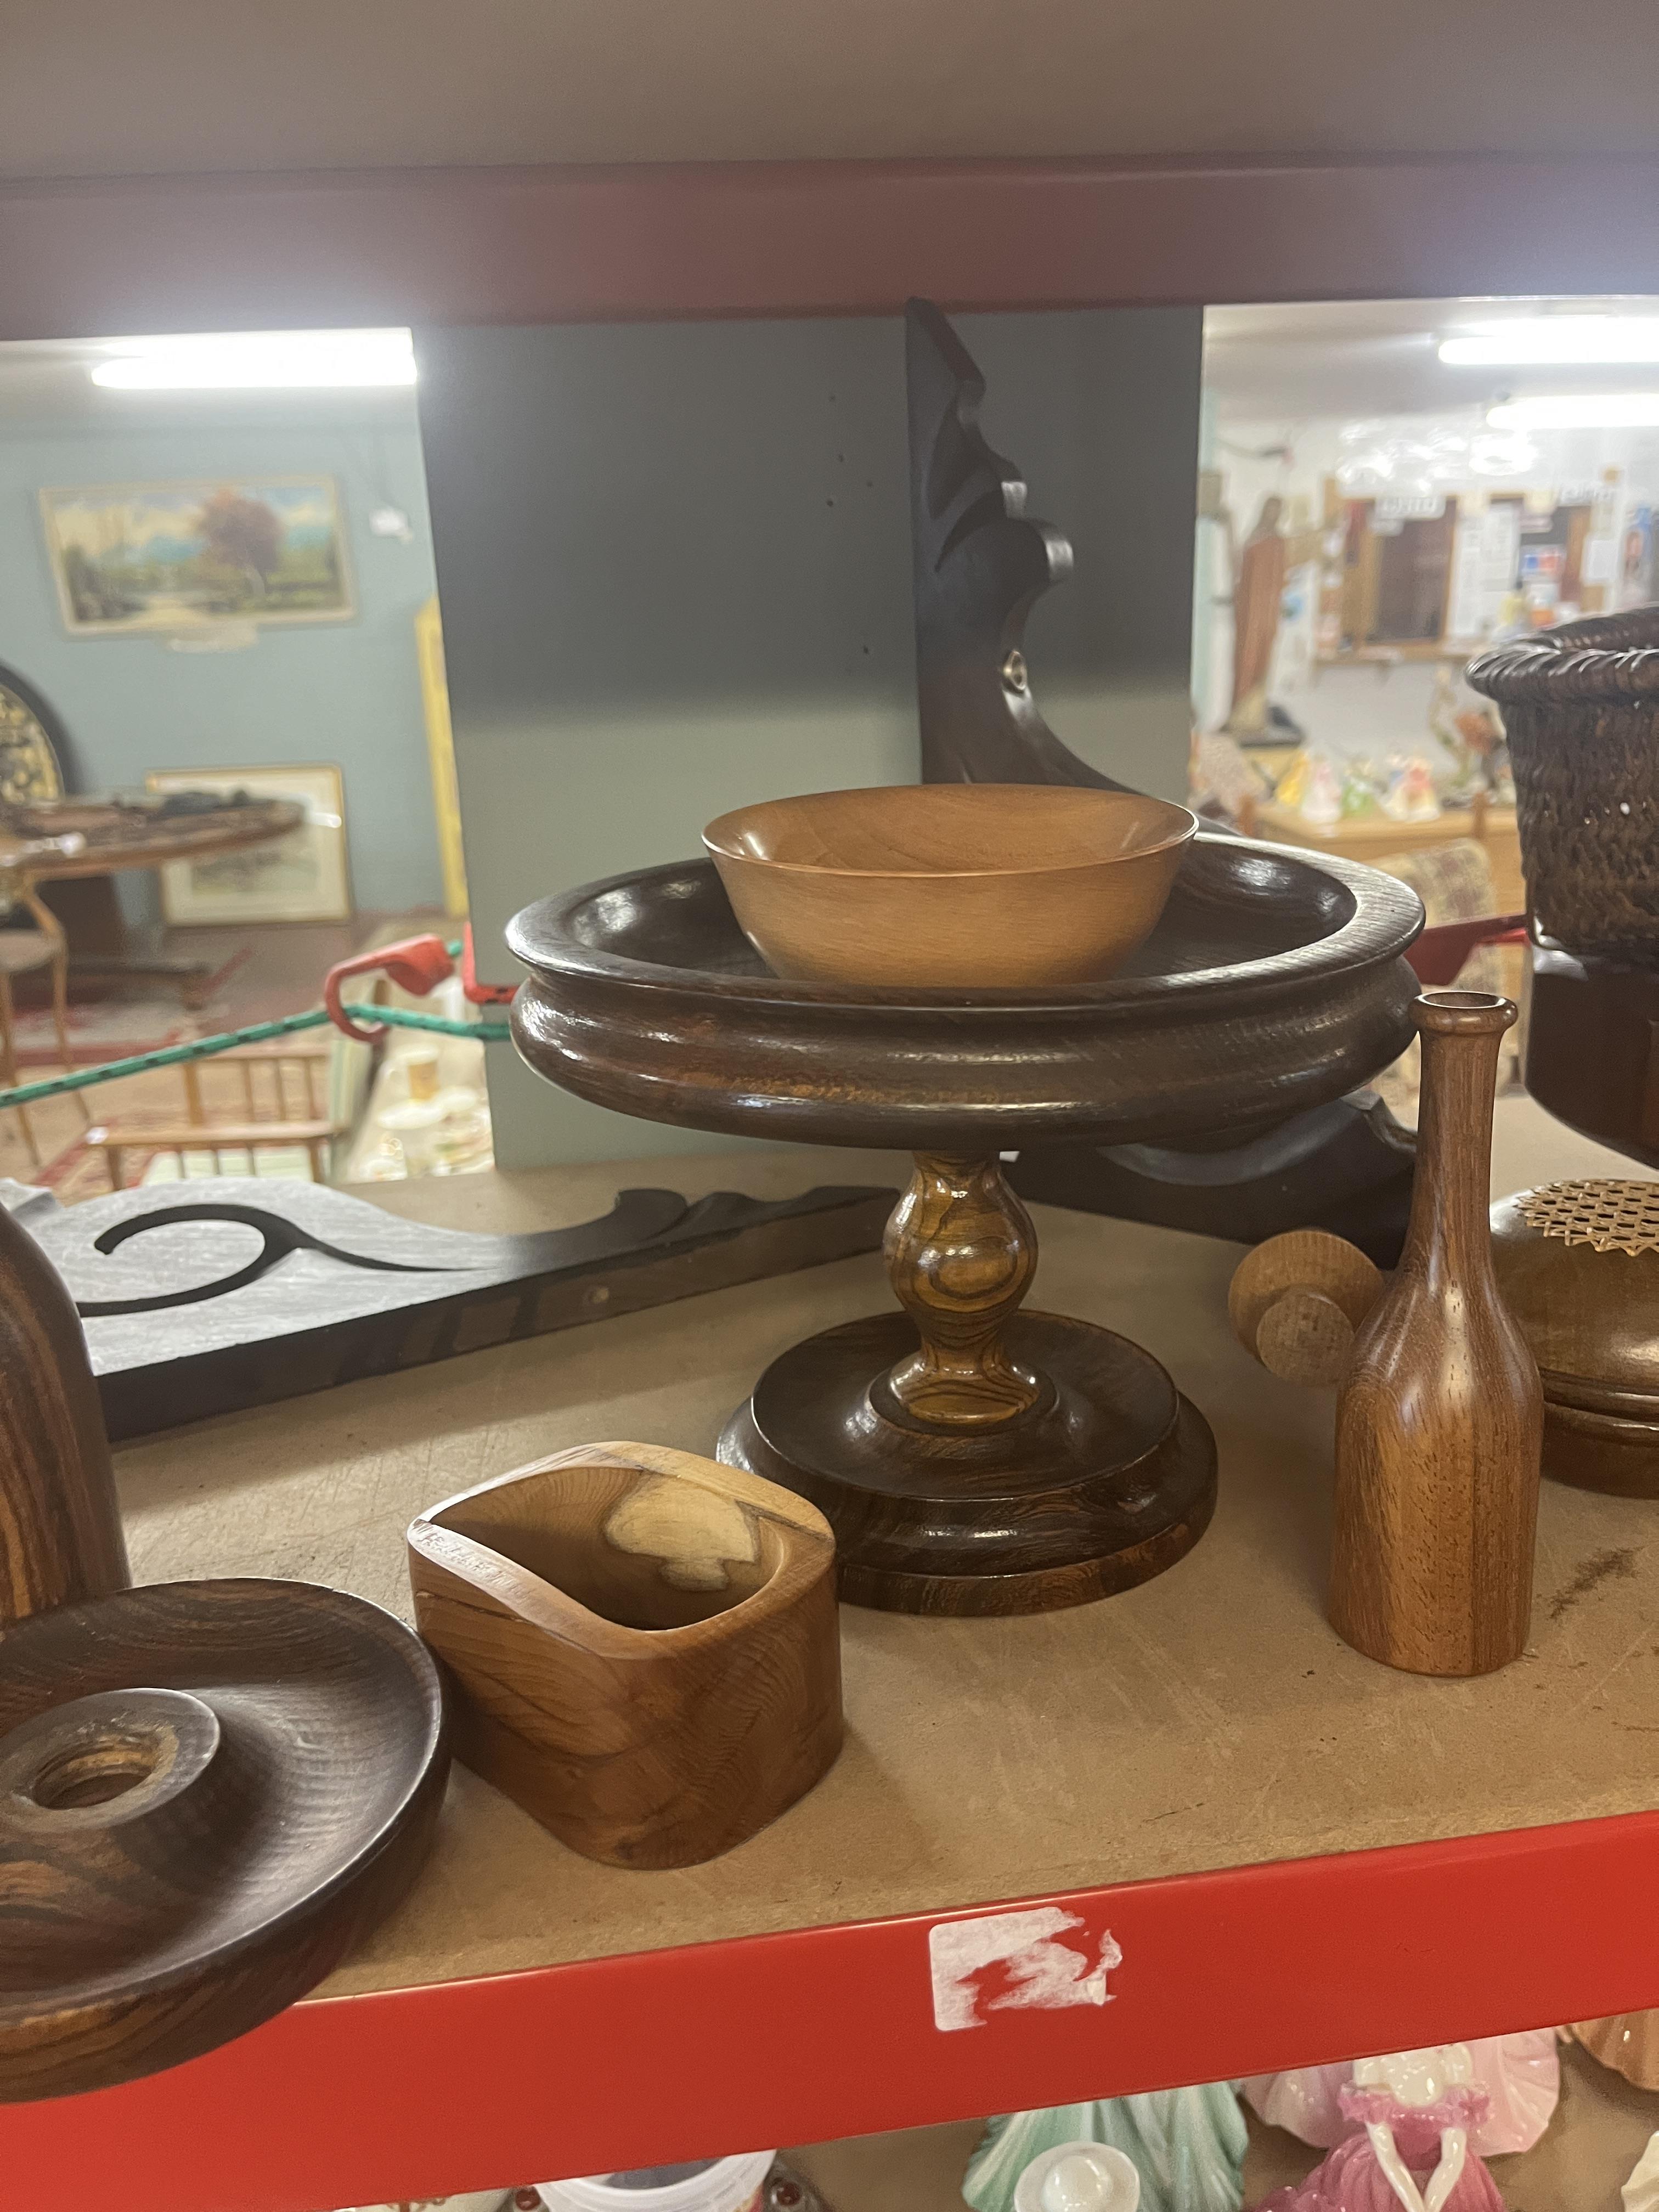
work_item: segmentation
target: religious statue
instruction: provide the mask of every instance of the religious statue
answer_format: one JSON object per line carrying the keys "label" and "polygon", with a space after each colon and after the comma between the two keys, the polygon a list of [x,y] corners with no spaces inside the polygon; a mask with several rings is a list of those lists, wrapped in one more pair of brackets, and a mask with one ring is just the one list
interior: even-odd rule
{"label": "religious statue", "polygon": [[1287,574],[1316,557],[1321,544],[1321,532],[1307,528],[1286,534],[1280,527],[1285,503],[1279,495],[1266,496],[1255,526],[1236,561],[1234,584],[1234,667],[1231,706],[1225,727],[1237,737],[1260,736],[1268,723],[1268,689]]}

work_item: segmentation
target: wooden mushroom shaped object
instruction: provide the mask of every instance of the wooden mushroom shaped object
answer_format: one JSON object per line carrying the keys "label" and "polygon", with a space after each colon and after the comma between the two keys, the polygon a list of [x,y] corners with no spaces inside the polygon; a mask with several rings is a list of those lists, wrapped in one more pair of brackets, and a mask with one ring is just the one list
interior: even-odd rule
{"label": "wooden mushroom shaped object", "polygon": [[843,1735],[833,1535],[812,1504],[760,1478],[669,1448],[613,1442],[574,1449],[483,1485],[433,1508],[409,1528],[410,1573],[419,1631],[444,1663],[453,1686],[457,1755],[575,1850],[595,1860],[641,1869],[688,1865],[718,1856],[757,1832],[811,1787],[836,1759]]}
{"label": "wooden mushroom shaped object", "polygon": [[240,1579],[149,1586],[40,1612],[0,1639],[0,2101],[27,2100],[107,2087],[192,2057],[263,2022],[314,1985],[404,1893],[424,1860],[444,1790],[448,1759],[440,1680],[429,1655],[405,1626],[364,1600],[301,1583]]}
{"label": "wooden mushroom shaped object", "polygon": [[1228,1304],[1230,1322],[1240,1341],[1273,1375],[1309,1388],[1339,1384],[1352,1351],[1356,1332],[1382,1294],[1385,1278],[1372,1261],[1355,1246],[1329,1232],[1310,1229],[1291,1231],[1267,1239],[1247,1254],[1231,1279]]}

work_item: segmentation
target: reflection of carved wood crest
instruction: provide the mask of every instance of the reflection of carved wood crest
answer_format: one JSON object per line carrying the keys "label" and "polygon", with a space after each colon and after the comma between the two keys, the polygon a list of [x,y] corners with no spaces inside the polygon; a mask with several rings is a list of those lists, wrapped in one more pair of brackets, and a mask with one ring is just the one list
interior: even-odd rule
{"label": "reflection of carved wood crest", "polygon": [[1033,697],[1023,645],[1027,618],[1037,599],[1072,571],[1072,548],[1060,531],[1026,514],[1027,486],[1015,465],[992,449],[977,424],[985,380],[945,317],[930,302],[913,299],[906,310],[914,586],[923,780],[1047,782],[1116,787],[1076,757],[1048,730]]}
{"label": "reflection of carved wood crest", "polygon": [[111,1437],[119,1441],[240,1406],[257,1405],[878,1248],[893,1192],[861,1187],[827,1187],[770,1203],[723,1191],[691,1203],[668,1189],[623,1190],[609,1214],[576,1227],[521,1235],[487,1235],[438,1229],[401,1218],[350,1194],[307,1182],[233,1176],[214,1180],[212,1198],[179,1198],[177,1185],[128,1189],[65,1209],[48,1193],[0,1182],[0,1192],[63,1275],[82,1315]]}

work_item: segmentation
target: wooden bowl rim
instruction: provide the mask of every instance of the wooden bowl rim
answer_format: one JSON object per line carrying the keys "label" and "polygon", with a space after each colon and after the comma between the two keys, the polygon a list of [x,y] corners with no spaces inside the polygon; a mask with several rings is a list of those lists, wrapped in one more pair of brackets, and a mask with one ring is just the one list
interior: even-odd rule
{"label": "wooden bowl rim", "polygon": [[[435,1658],[418,1633],[383,1605],[332,1586],[273,1577],[221,1577],[141,1586],[48,1610],[17,1624],[8,1634],[21,1637],[35,1621],[68,1627],[72,1617],[95,1614],[130,1599],[210,1593],[265,1602],[298,1594],[326,1615],[352,1623],[356,1633],[375,1643],[401,1665],[425,1721],[418,1745],[409,1743],[397,1800],[377,1827],[363,1829],[347,1856],[316,1889],[282,1900],[266,1918],[221,1935],[208,1949],[155,1968],[125,1969],[61,1985],[50,1997],[62,2013],[88,2013],[111,2002],[111,1990],[146,2002],[195,1982],[234,1972],[240,1958],[281,1942],[323,1916],[340,1893],[366,1879],[430,1792],[443,1793],[450,1765],[448,1716]],[[11,2033],[46,2008],[47,1992],[0,1992],[0,2033]],[[270,2013],[257,2013],[249,2026],[261,2024]]]}
{"label": "wooden bowl rim", "polygon": [[[1162,1012],[1183,1003],[1257,990],[1271,994],[1304,988],[1314,979],[1358,973],[1401,957],[1425,926],[1421,900],[1403,881],[1333,854],[1201,831],[1193,847],[1226,845],[1249,859],[1269,859],[1336,882],[1352,898],[1353,910],[1334,930],[1266,958],[1226,963],[1168,975],[1109,977],[1095,984],[1014,986],[970,990],[956,987],[868,986],[785,979],[769,973],[724,972],[674,966],[604,950],[583,942],[568,926],[573,914],[603,896],[631,890],[646,879],[684,878],[689,869],[705,868],[718,880],[712,858],[631,870],[535,901],[509,919],[504,933],[508,950],[532,970],[530,982],[559,977],[720,1000],[808,1008],[861,1007],[888,1012],[1003,1009],[1012,1014],[1127,1013],[1153,1000]],[[1179,873],[1171,896],[1182,890]]]}
{"label": "wooden bowl rim", "polygon": [[[599,1656],[669,1656],[744,1633],[754,1625],[755,1608],[770,1619],[834,1566],[835,1535],[828,1519],[811,1500],[760,1477],[680,1449],[613,1440],[571,1448],[492,1477],[424,1509],[410,1521],[404,1537],[410,1555],[478,1589],[519,1625],[544,1637],[580,1627],[583,1649]],[[483,1501],[535,1485],[549,1475],[590,1469],[643,1476],[676,1483],[738,1504],[779,1531],[779,1559],[757,1588],[702,1619],[660,1628],[637,1628],[594,1609],[563,1585],[532,1571],[492,1541],[455,1525]],[[602,1522],[590,1534],[602,1541]]]}
{"label": "wooden bowl rim", "polygon": [[[878,882],[938,882],[988,881],[1079,872],[1154,857],[1186,846],[1198,832],[1199,819],[1191,808],[1148,794],[1051,784],[951,783],[854,787],[750,802],[715,817],[702,831],[702,842],[716,864],[726,859],[777,873]],[[990,865],[949,869],[905,867],[856,868],[782,859],[740,849],[720,841],[721,835],[733,836],[737,823],[762,812],[792,809],[878,792],[900,792],[933,794],[947,791],[994,793],[1001,799],[1012,792],[1073,802],[1080,799],[1119,808],[1127,801],[1172,818],[1166,836],[1121,853],[1041,860],[1024,866]]]}

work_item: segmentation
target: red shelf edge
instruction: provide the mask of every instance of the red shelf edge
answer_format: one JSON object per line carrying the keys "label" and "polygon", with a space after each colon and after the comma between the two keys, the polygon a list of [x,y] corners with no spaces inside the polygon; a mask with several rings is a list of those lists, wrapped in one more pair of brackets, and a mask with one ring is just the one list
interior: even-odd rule
{"label": "red shelf edge", "polygon": [[[164,2075],[78,2098],[0,2108],[0,2167],[7,2206],[107,2195],[127,2212],[312,2212],[843,2136],[1240,2075],[1625,2010],[1659,2001],[1659,1813],[1655,1811],[1002,1901],[957,1911],[852,1923],[301,2004],[235,2043]],[[937,1922],[1056,1903],[1079,1920],[1078,1942],[1110,1930],[1123,1954],[1104,2006],[998,2012],[973,2029],[943,2033],[933,2025],[927,1932]]]}

